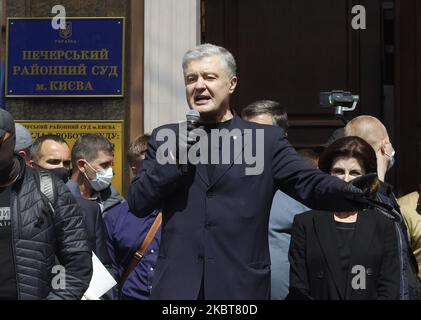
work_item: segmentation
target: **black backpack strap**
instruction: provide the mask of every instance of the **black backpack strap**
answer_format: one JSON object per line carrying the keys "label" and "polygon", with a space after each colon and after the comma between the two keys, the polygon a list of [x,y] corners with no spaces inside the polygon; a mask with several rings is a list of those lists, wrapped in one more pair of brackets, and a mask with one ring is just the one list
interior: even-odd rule
{"label": "black backpack strap", "polygon": [[53,214],[55,212],[54,207],[55,209],[57,195],[54,182],[52,177],[50,173],[45,171],[40,170],[36,170],[37,172],[35,176],[39,190],[44,201],[48,203],[49,208]]}

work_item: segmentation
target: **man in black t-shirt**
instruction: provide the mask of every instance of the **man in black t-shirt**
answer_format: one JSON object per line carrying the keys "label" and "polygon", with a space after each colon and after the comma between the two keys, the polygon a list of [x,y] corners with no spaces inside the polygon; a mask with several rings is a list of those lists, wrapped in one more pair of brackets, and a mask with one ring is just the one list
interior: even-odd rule
{"label": "man in black t-shirt", "polygon": [[0,273],[0,299],[17,299],[15,273],[15,268],[13,258],[10,213],[10,199],[11,187],[6,187],[4,188],[0,188],[0,265],[2,266],[2,270]]}
{"label": "man in black t-shirt", "polygon": [[[50,207],[46,198],[40,191],[39,174],[36,170],[26,165],[24,159],[14,153],[15,141],[15,126],[13,118],[7,111],[0,109],[0,267],[0,299],[80,299],[88,287],[92,272],[91,250],[89,249],[85,227],[80,209],[64,183],[55,177],[51,176],[56,198],[54,206]],[[55,257],[59,260],[60,266],[55,265]]]}

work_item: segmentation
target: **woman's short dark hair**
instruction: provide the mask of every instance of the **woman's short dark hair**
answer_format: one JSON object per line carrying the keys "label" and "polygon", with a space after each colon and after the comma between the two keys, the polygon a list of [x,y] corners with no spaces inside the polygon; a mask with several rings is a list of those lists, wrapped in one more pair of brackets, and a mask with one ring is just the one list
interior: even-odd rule
{"label": "woman's short dark hair", "polygon": [[328,147],[325,150],[320,156],[319,161],[319,166],[320,170],[330,174],[333,165],[333,161],[338,157],[349,158],[355,158],[359,163],[362,169],[367,173],[377,173],[377,162],[376,155],[373,148],[363,139],[355,136],[348,136],[337,140]]}

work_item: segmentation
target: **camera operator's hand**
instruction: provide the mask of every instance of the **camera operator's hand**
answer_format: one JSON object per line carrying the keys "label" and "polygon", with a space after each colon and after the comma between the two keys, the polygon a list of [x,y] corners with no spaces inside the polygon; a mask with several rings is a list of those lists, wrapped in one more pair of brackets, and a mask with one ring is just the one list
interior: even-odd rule
{"label": "camera operator's hand", "polygon": [[[367,204],[366,198],[372,199],[375,195],[380,185],[380,183],[376,173],[371,173],[356,178],[346,183],[343,191],[346,195],[347,198],[359,204]],[[363,206],[366,207],[366,205]]]}

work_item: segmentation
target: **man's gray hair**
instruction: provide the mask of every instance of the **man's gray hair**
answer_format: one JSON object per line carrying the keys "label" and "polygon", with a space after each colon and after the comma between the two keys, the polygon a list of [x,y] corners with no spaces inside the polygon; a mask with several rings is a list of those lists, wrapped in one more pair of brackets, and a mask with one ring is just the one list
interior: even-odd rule
{"label": "man's gray hair", "polygon": [[232,77],[236,76],[237,69],[235,60],[232,54],[226,49],[222,47],[211,44],[206,43],[198,46],[191,50],[187,51],[183,57],[183,61],[182,64],[184,73],[186,71],[187,65],[190,61],[202,59],[202,58],[212,56],[218,55],[222,57],[224,63],[225,63],[228,75]]}

